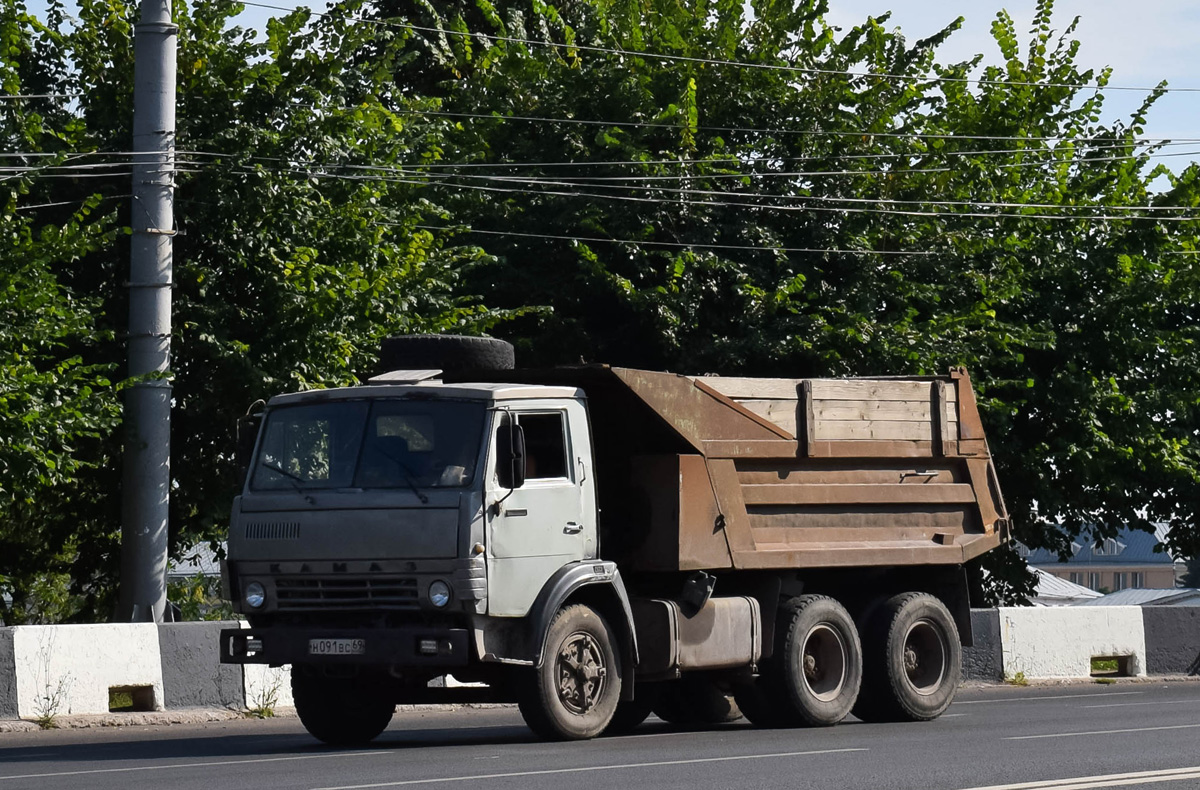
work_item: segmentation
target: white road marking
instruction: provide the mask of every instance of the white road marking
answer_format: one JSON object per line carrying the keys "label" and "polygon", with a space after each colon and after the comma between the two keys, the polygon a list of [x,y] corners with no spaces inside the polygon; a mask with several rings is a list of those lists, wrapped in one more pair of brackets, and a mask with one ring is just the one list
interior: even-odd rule
{"label": "white road marking", "polygon": [[301,755],[278,757],[174,764],[71,771],[18,775],[0,776],[0,781],[18,779],[41,778],[129,772],[171,770],[189,768],[277,762],[375,755],[384,755],[390,753],[385,751],[358,751],[308,755]]}
{"label": "white road marking", "polygon": [[1172,769],[1079,777],[1065,779],[1045,780],[981,787],[965,788],[962,790],[1082,790],[1086,788],[1100,788],[1144,784],[1200,778],[1200,767]]}
{"label": "white road marking", "polygon": [[937,718],[945,718],[964,717],[970,714],[960,713],[947,714],[943,713]]}
{"label": "white road marking", "polygon": [[1116,703],[1100,705],[1091,705],[1079,706],[1084,709],[1104,708],[1134,706],[1151,706],[1177,704],[1196,704],[1196,700],[1173,700],[1169,701],[1129,703]]}
{"label": "white road marking", "polygon": [[1184,725],[1160,726],[1149,727],[1118,729],[1095,731],[1058,733],[1035,735],[1013,736],[1004,738],[1004,740],[1024,740],[1058,738],[1113,734],[1188,729],[1200,728],[1200,724],[1188,724]]}
{"label": "white road marking", "polygon": [[1146,693],[1139,691],[1132,691],[1128,692],[1109,692],[1086,694],[1053,695],[1043,696],[1021,697],[995,699],[975,700],[955,701],[954,705],[961,705],[984,704],[1061,699],[1105,697],[1132,695],[1140,695]]}
{"label": "white road marking", "polygon": [[390,782],[319,788],[315,790],[367,790],[374,788],[394,787],[427,784],[476,781],[477,780],[605,771],[679,765],[684,765],[816,755],[837,754],[870,751],[865,748],[846,748],[838,749],[746,755],[621,764],[516,772],[406,780]]}

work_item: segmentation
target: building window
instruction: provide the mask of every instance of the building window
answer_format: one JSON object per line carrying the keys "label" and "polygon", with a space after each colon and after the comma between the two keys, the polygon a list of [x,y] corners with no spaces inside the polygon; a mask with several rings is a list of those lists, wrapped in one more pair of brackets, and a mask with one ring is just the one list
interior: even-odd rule
{"label": "building window", "polygon": [[1099,591],[1101,586],[1101,574],[1097,572],[1090,572],[1088,575],[1088,584],[1087,586],[1096,591]]}
{"label": "building window", "polygon": [[1082,585],[1083,583],[1083,574],[1079,572],[1070,572],[1069,577],[1069,581],[1072,583]]}
{"label": "building window", "polygon": [[1145,586],[1144,572],[1132,572],[1132,588],[1137,589],[1143,589]]}
{"label": "building window", "polygon": [[1123,572],[1116,572],[1113,576],[1113,590],[1117,591],[1127,588],[1127,574]]}

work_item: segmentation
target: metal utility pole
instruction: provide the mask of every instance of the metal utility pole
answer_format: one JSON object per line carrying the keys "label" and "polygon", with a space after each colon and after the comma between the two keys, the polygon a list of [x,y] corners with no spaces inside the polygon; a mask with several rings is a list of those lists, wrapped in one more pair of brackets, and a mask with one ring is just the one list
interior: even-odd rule
{"label": "metal utility pole", "polygon": [[[132,229],[129,304],[128,356],[130,377],[169,371],[170,359],[173,211],[177,26],[171,22],[171,0],[141,0],[141,19],[135,26],[135,71],[133,130]],[[126,622],[162,622],[166,601],[168,510],[170,487],[170,413],[172,393],[168,379],[142,381],[126,391],[124,406],[124,455],[122,501],[122,545],[119,619]]]}

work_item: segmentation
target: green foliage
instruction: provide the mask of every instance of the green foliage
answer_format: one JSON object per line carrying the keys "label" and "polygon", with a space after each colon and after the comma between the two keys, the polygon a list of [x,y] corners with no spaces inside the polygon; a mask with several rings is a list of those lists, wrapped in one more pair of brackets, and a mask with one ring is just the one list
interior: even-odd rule
{"label": "green foliage", "polygon": [[[174,240],[172,483],[170,538],[174,549],[221,536],[234,490],[234,424],[250,403],[280,391],[351,383],[372,369],[380,336],[411,332],[481,333],[517,311],[489,311],[460,284],[463,272],[485,260],[479,249],[456,247],[418,227],[436,220],[442,212],[388,172],[353,170],[357,166],[391,167],[438,155],[438,132],[383,104],[378,94],[391,91],[389,48],[372,27],[327,19],[310,23],[307,10],[271,22],[264,41],[228,23],[242,6],[222,1],[174,7],[179,34],[177,147],[186,153],[177,180],[178,234]],[[45,573],[68,581],[66,599],[38,618],[93,619],[109,616],[119,556],[119,440],[114,389],[104,377],[123,366],[127,268],[128,174],[113,170],[34,172],[1,195],[13,240],[2,254],[4,311],[21,317],[0,335],[6,385],[0,393],[0,463],[11,464],[16,493],[0,482],[0,570],[15,601],[4,622],[28,620],[32,588]],[[131,137],[133,3],[122,0],[84,0],[73,22],[54,1],[43,23],[27,15],[19,0],[0,0],[0,79],[7,93],[81,94],[77,100],[33,99],[0,104],[2,150],[57,155],[16,162],[120,164]],[[354,55],[379,43],[379,61],[356,69]],[[97,221],[101,204],[115,212]]]}
{"label": "green foliage", "polygon": [[[1091,539],[1168,520],[1176,553],[1200,555],[1200,457],[1195,444],[1200,418],[1200,276],[1196,219],[1128,208],[1200,205],[1200,166],[1167,174],[1137,142],[1158,90],[1127,120],[1103,122],[1103,89],[1110,75],[1078,66],[1072,25],[1052,36],[1052,2],[1041,0],[1027,45],[1006,12],[993,22],[994,54],[960,63],[938,63],[937,48],[960,24],[911,43],[879,17],[842,32],[826,25],[823,3],[714,0],[581,0],[552,7],[539,0],[349,0],[317,20],[304,10],[270,22],[264,39],[229,24],[236,2],[178,5],[180,151],[175,278],[172,545],[189,545],[220,533],[233,489],[233,423],[251,401],[282,390],[347,383],[372,367],[378,338],[394,332],[499,330],[517,343],[523,364],[597,361],[682,371],[767,376],[926,374],[965,364],[973,375],[1017,538],[1063,552],[1087,524]],[[115,566],[118,502],[113,374],[121,362],[125,241],[127,176],[43,178],[48,171],[0,184],[15,242],[0,267],[49,320],[0,328],[5,374],[0,416],[28,436],[0,446],[20,491],[0,517],[0,575],[26,612],[34,584],[68,581],[54,617],[104,617]],[[42,23],[27,16],[19,0],[0,0],[0,82],[7,93],[81,93],[77,101],[21,100],[0,107],[3,150],[54,153],[49,166],[83,151],[126,151],[130,139],[133,5],[127,0],[85,0],[71,24],[56,1]],[[1028,596],[1033,582],[1012,552],[986,556],[988,595],[1008,601]],[[982,64],[983,85],[961,82]]]}
{"label": "green foliage", "polygon": [[230,603],[221,597],[221,583],[219,578],[207,577],[199,573],[192,577],[168,583],[167,596],[169,602],[179,608],[179,619],[183,622],[232,620],[237,618]]}
{"label": "green foliage", "polygon": [[[554,309],[505,328],[526,364],[595,361],[694,372],[771,376],[926,374],[965,364],[973,374],[1017,537],[1030,546],[1064,550],[1086,524],[1105,537],[1121,526],[1170,521],[1177,550],[1197,549],[1200,460],[1196,447],[1200,379],[1197,221],[1175,211],[1154,215],[1122,206],[1197,206],[1199,167],[1169,176],[1136,143],[1157,91],[1128,120],[1102,124],[1103,91],[1070,87],[1110,78],[1077,65],[1072,24],[1060,38],[1051,34],[1051,2],[1042,0],[1027,48],[1004,11],[992,26],[1000,60],[983,68],[981,86],[960,81],[983,59],[940,65],[935,49],[959,24],[912,45],[877,18],[844,32],[827,27],[820,3],[755,3],[753,16],[741,4],[711,0],[571,3],[554,10],[520,3],[430,6],[380,0],[386,10],[446,31],[465,28],[505,40],[414,32],[405,69],[395,71],[402,93],[436,95],[447,144],[442,158],[427,170],[429,193],[452,212],[447,234],[464,231],[495,260],[469,273],[468,282],[500,306],[548,304]],[[1013,554],[988,555],[992,597],[1018,601],[1030,593],[1033,581]],[[1157,195],[1149,184],[1161,174],[1171,186]],[[413,74],[443,74],[434,89]],[[638,56],[639,50],[678,56],[674,61]],[[582,119],[590,123],[530,121],[519,118]],[[763,66],[749,69],[713,61],[724,59]]]}

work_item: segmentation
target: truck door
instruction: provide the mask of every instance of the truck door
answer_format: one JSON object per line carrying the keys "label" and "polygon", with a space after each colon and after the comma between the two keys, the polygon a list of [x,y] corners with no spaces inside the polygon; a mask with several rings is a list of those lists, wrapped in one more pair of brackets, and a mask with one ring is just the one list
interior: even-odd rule
{"label": "truck door", "polygon": [[492,435],[488,484],[488,501],[499,505],[488,509],[488,614],[495,616],[525,616],[545,582],[564,564],[596,555],[594,488],[586,418],[582,404],[575,402],[553,402],[541,407],[532,402],[506,412],[523,429],[526,446],[526,483],[515,490],[500,487],[495,470],[497,432],[502,419],[497,419]]}

